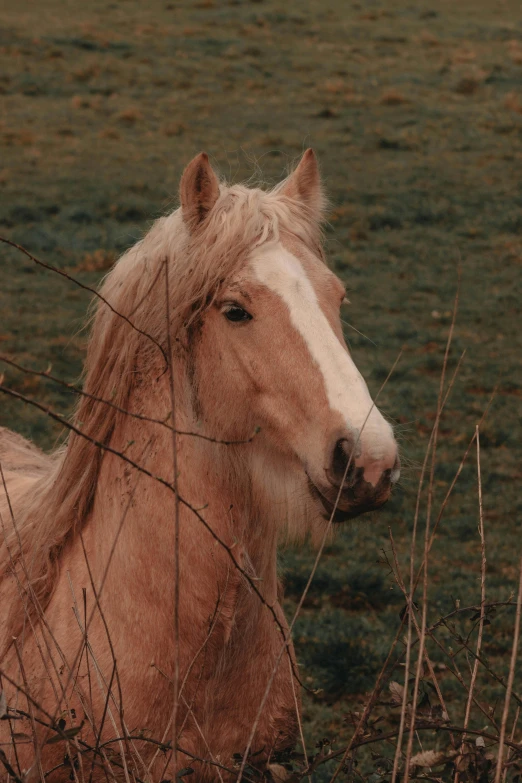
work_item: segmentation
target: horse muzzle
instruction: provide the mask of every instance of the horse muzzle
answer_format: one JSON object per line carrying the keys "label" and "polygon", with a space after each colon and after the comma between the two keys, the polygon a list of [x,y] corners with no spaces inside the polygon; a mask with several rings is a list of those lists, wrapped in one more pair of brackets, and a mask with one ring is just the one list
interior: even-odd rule
{"label": "horse muzzle", "polygon": [[389,454],[387,459],[364,464],[360,464],[347,440],[341,438],[335,444],[328,468],[324,470],[325,480],[315,481],[309,476],[310,492],[321,505],[325,519],[331,519],[335,523],[343,522],[367,512],[380,508],[389,499],[393,485],[397,482],[400,475],[400,462],[395,445],[394,454]]}
{"label": "horse muzzle", "polygon": [[[351,487],[336,488],[324,487],[319,488],[310,479],[309,484],[311,494],[322,506],[322,514],[325,519],[337,524],[347,521],[360,515],[379,508],[385,504],[390,496],[393,484],[391,477],[392,470],[384,471],[377,485],[373,485],[361,478]],[[357,472],[363,473],[362,469],[358,467]]]}

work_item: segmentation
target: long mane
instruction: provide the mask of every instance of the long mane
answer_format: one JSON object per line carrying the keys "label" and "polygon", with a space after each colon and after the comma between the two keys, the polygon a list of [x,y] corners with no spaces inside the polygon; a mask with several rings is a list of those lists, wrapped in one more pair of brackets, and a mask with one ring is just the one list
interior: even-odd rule
{"label": "long mane", "polygon": [[[113,407],[85,396],[81,397],[72,422],[86,437],[71,432],[66,445],[47,457],[28,445],[10,441],[0,432],[0,455],[10,497],[0,499],[0,511],[3,534],[0,538],[0,601],[8,601],[11,608],[2,644],[18,634],[24,621],[24,603],[32,613],[42,612],[49,601],[57,578],[61,553],[84,526],[92,506],[103,461],[103,450],[92,442],[108,445],[123,413],[116,409],[131,410],[136,364],[139,356],[140,367],[163,372],[166,347],[167,330],[165,301],[166,279],[168,275],[170,332],[174,339],[184,325],[195,324],[215,298],[224,282],[239,270],[255,247],[265,242],[276,241],[282,231],[299,236],[309,247],[320,248],[320,234],[316,217],[281,193],[281,185],[271,191],[221,184],[219,199],[202,226],[189,235],[179,210],[157,220],[145,237],[123,255],[104,280],[99,292],[113,309],[100,302],[95,303],[84,373],[84,392],[112,403]],[[25,480],[18,480],[25,467]],[[15,575],[15,579],[4,579],[7,574]],[[0,660],[3,653],[0,633]]]}

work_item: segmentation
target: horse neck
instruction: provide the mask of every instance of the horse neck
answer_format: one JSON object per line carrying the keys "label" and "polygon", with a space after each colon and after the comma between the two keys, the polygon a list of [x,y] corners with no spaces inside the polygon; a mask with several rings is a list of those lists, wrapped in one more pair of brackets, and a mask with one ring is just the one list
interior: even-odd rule
{"label": "horse neck", "polygon": [[[178,512],[181,520],[182,543],[179,559],[195,557],[191,539],[197,540],[198,553],[203,569],[208,556],[208,565],[229,572],[234,560],[253,578],[267,601],[274,603],[277,595],[277,573],[276,552],[278,531],[262,482],[255,486],[252,453],[244,450],[254,448],[252,444],[233,446],[210,442],[198,437],[177,434],[174,439],[169,428],[123,415],[115,430],[111,446],[117,450],[125,450],[125,455],[152,474],[172,483],[174,476],[174,447],[176,455],[179,494],[190,507],[183,502],[176,509],[175,494],[159,482],[146,478],[147,492],[136,491],[132,500],[132,509],[126,525],[127,558],[133,546],[137,553],[144,551],[142,520],[154,515],[154,523],[147,532],[150,544],[165,560],[164,565],[168,574],[173,574],[167,558],[173,558],[173,520]],[[171,408],[168,374],[159,372],[137,380],[130,394],[128,409],[147,417],[165,420]],[[181,367],[177,369],[175,387],[175,430],[187,432],[201,432],[191,406],[187,380]],[[126,474],[126,466],[118,462],[107,460],[108,474],[101,476],[100,489],[107,499],[114,494],[115,471],[121,476]],[[132,481],[137,481],[137,471],[127,486],[132,493]],[[213,532],[213,536],[198,517],[202,517]],[[99,498],[100,507],[107,500]]]}

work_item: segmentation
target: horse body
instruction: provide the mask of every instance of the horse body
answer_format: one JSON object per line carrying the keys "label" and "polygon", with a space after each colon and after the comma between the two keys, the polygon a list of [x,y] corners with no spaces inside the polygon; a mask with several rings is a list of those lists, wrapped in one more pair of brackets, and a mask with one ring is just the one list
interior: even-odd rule
{"label": "horse body", "polygon": [[[332,523],[383,503],[399,470],[392,431],[372,404],[365,385],[346,352],[336,309],[345,292],[322,261],[318,233],[322,197],[314,155],[307,154],[283,188],[271,193],[219,186],[205,156],[189,165],[181,182],[181,210],[157,222],[149,234],[120,260],[101,288],[112,308],[99,304],[88,350],[84,391],[66,449],[50,458],[8,431],[0,431],[0,456],[7,492],[0,492],[4,544],[0,548],[0,669],[9,707],[23,709],[29,742],[17,746],[19,766],[58,781],[68,779],[72,765],[84,775],[126,777],[125,765],[137,778],[158,781],[191,764],[199,781],[233,780],[234,755],[250,751],[252,765],[263,769],[278,751],[293,746],[298,729],[299,694],[293,650],[279,599],[276,548],[281,531],[320,538]],[[68,759],[64,767],[64,742],[54,742],[59,717],[62,732],[83,720],[81,732],[68,742]],[[166,752],[173,739],[178,751]],[[2,741],[9,741],[7,720]]]}
{"label": "horse body", "polygon": [[[45,705],[54,718],[64,716],[69,726],[71,710],[89,716],[81,737],[94,746],[97,728],[103,724],[108,690],[116,663],[120,690],[124,695],[124,729],[118,707],[109,702],[104,735],[138,734],[142,730],[155,739],[171,742],[175,650],[177,645],[182,678],[191,669],[180,694],[177,720],[180,746],[191,755],[179,756],[179,766],[188,766],[193,756],[230,765],[234,753],[241,753],[283,640],[280,629],[233,563],[228,553],[205,528],[193,530],[198,523],[189,509],[179,508],[179,560],[180,564],[179,645],[174,635],[174,525],[176,502],[173,493],[148,476],[138,474],[115,455],[105,455],[93,506],[79,536],[66,544],[60,558],[60,571],[45,613],[45,626],[22,630],[25,683],[18,681],[37,704]],[[178,461],[194,469],[179,476],[179,492],[205,511],[217,536],[232,548],[235,560],[255,579],[267,604],[275,607],[281,626],[287,628],[278,600],[276,561],[277,525],[265,515],[264,486],[245,499],[231,491],[235,479],[223,481],[224,445],[201,449],[201,441],[179,438]],[[287,663],[279,669],[252,750],[279,750],[294,744],[297,706]],[[145,428],[122,415],[122,429],[114,433],[113,443],[134,442],[125,454],[155,475],[161,475],[172,460],[171,434],[159,425]],[[150,414],[168,400],[168,381],[164,374],[154,394],[140,387],[152,405],[143,411]],[[63,760],[64,749],[52,744],[42,749],[42,768],[51,769]],[[145,766],[150,762],[156,748],[134,742]],[[151,771],[153,781],[166,777],[163,753]],[[28,456],[41,459],[40,471],[56,469],[51,461],[28,447]],[[84,622],[94,612],[87,636],[88,650],[78,662],[78,652],[85,645]],[[217,779],[212,766],[198,770],[198,781]],[[6,482],[16,519],[17,494],[8,473]],[[0,592],[3,606],[12,602],[1,590],[13,591],[12,580],[3,580]],[[13,648],[7,660],[7,675],[20,668]],[[28,743],[29,756],[24,759],[24,745],[18,747],[23,766],[30,767],[32,750]],[[179,429],[190,429],[196,423],[177,417]],[[10,705],[15,703],[13,689],[4,683]],[[63,780],[63,768],[47,779]],[[124,518],[124,537],[117,534]],[[249,697],[237,701],[240,693]]]}

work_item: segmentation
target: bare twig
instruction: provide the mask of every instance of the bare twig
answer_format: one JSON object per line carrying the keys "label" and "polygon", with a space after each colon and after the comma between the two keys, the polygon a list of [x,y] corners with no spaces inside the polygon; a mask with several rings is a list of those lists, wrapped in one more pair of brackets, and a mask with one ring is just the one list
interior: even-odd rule
{"label": "bare twig", "polygon": [[382,667],[371,695],[359,720],[348,745],[335,772],[331,779],[330,783],[334,783],[341,771],[352,749],[357,746],[357,739],[366,726],[369,717],[374,706],[382,691],[384,685],[389,664],[406,620],[406,615],[404,614],[401,619],[400,625],[397,631],[391,647],[386,659]]}
{"label": "bare twig", "polygon": [[[45,779],[43,769],[41,763],[41,752],[40,745],[38,738],[32,700],[28,700],[28,709],[31,725],[33,745],[35,752],[35,762],[41,783],[44,783]],[[26,673],[22,655],[16,639],[13,640],[17,658],[26,693],[29,694],[29,686]]]}
{"label": "bare twig", "polygon": [[[423,656],[432,681],[433,686],[435,690],[444,714],[447,719],[448,712],[444,698],[439,685],[431,659],[425,646],[423,652]],[[394,562],[394,573],[396,577],[396,581],[404,596],[408,602],[408,593],[403,579],[400,572],[400,568],[395,544],[391,528],[389,528],[389,534]],[[415,607],[413,607],[412,619],[417,635],[419,643],[422,635],[422,630],[419,626],[415,613]],[[407,692],[407,683],[405,679],[405,689]],[[424,633],[427,633],[425,628]]]}
{"label": "bare twig", "polygon": [[[410,549],[410,588],[407,607],[408,617],[408,628],[406,646],[405,679],[406,684],[408,680],[411,658],[413,611],[413,599],[424,565],[424,556],[415,581],[413,577],[416,545],[417,528],[420,509],[420,499],[432,441],[434,437],[436,421],[430,435],[423,462],[419,479],[413,523],[412,539]],[[406,714],[407,698],[407,687],[404,688],[398,739],[392,773],[391,783],[396,783],[400,759]],[[438,407],[441,414],[446,404],[456,379],[464,354],[460,358],[441,404],[439,390]],[[447,344],[445,358],[448,352]]]}
{"label": "bare twig", "polygon": [[[477,659],[487,672],[505,689],[507,689],[508,685],[504,677],[500,676],[493,670],[488,662],[483,655],[477,656],[476,651],[472,649],[469,643],[458,634],[451,629],[446,623],[444,623],[450,632],[459,643],[472,657]],[[516,701],[518,705],[522,707],[522,696],[512,689],[510,698],[512,698]]]}
{"label": "bare twig", "polygon": [[23,783],[22,779],[16,772],[11,765],[4,751],[0,748],[0,763],[2,763],[5,769],[9,776],[13,779],[14,783]]}
{"label": "bare twig", "polygon": [[[517,706],[515,715],[510,736],[510,742],[513,742],[516,729],[520,715],[521,710],[520,706]],[[503,783],[505,783],[506,777],[507,779],[508,766],[511,759],[512,758],[508,757],[508,761],[504,766],[503,779]],[[514,756],[513,750],[510,747],[510,756]]]}
{"label": "bare twig", "polygon": [[498,754],[494,783],[500,783],[503,766],[503,750],[506,743],[505,735],[510,706],[511,694],[512,693],[518,647],[520,630],[520,623],[522,603],[522,559],[521,557],[519,568],[519,579],[517,603],[511,659],[506,690],[501,726]]}
{"label": "bare twig", "polygon": [[[444,732],[460,734],[464,733],[464,728],[456,725],[437,722],[426,722],[418,721],[415,726],[414,732],[425,731]],[[388,732],[378,733],[372,736],[358,740],[353,744],[353,748],[361,747],[377,743],[383,743],[398,737],[399,728]],[[315,771],[320,766],[342,756],[346,753],[346,748],[330,752],[327,756],[323,756],[314,761],[306,771],[305,776]],[[471,735],[484,738],[496,744],[499,742],[499,738],[491,733],[479,730],[467,729],[466,732]],[[505,740],[504,744],[510,747],[519,756],[522,752],[522,745],[516,743],[509,740]],[[408,726],[404,728],[404,733],[410,733],[412,728]]]}
{"label": "bare twig", "polygon": [[[307,760],[308,756],[304,734],[301,715],[295,685],[293,670],[290,658],[289,659],[289,674],[291,685],[295,711],[297,717],[299,734],[300,740],[305,760]],[[309,783],[312,783],[312,777],[308,776]]]}
{"label": "bare twig", "polygon": [[[458,280],[451,323],[447,339],[441,374],[435,421],[432,432],[430,477],[429,481],[424,542],[423,575],[423,593],[420,638],[411,709],[410,725],[412,730],[409,735],[404,766],[404,783],[408,781],[410,762],[412,752],[417,701],[422,668],[427,619],[428,567],[428,560],[430,548],[430,529],[436,459],[436,455],[439,427],[444,404],[444,388],[447,366],[458,309],[460,285],[460,267],[458,273]],[[409,630],[413,621],[414,569],[414,549],[412,548],[410,571],[410,585]],[[405,684],[407,681],[407,675],[405,675]],[[418,490],[420,495],[421,485]]]}
{"label": "bare twig", "polygon": [[[481,599],[480,614],[476,652],[476,656],[474,662],[465,712],[464,723],[464,729],[468,726],[473,698],[473,694],[478,673],[480,652],[481,651],[485,616],[486,592],[486,551],[483,514],[481,473],[480,456],[480,442],[479,429],[477,424],[475,432],[476,438],[477,460],[478,499],[479,505],[479,532],[481,547]],[[456,770],[455,777],[455,783],[458,783],[459,777],[459,765],[457,760],[455,766]],[[464,733],[461,739],[461,753],[464,746],[466,736]]]}
{"label": "bare twig", "polygon": [[[134,412],[122,408],[111,401],[89,393],[74,384],[64,381],[52,375],[47,371],[37,371],[23,366],[4,355],[0,355],[0,361],[14,368],[23,373],[47,379],[69,390],[74,393],[110,407],[122,414],[126,416],[158,425],[172,431],[174,428],[168,422],[170,417],[170,413],[163,419],[159,419]],[[232,445],[250,444],[261,430],[257,428],[249,438],[242,440],[225,440],[212,437],[193,431],[175,430],[176,435],[198,438],[212,443],[229,446]]]}
{"label": "bare twig", "polygon": [[34,256],[24,247],[0,235],[0,241],[20,251],[36,264],[59,275],[95,296],[112,311],[115,315],[123,320],[135,331],[150,340],[160,351],[167,366],[167,358],[164,350],[160,343],[151,335],[137,327],[129,318],[117,310],[95,289],[81,282],[66,272],[48,263],[42,261]]}
{"label": "bare twig", "polygon": [[171,434],[173,482],[175,510],[174,515],[174,613],[173,620],[174,642],[174,667],[172,683],[173,693],[172,722],[172,741],[174,770],[177,771],[177,727],[180,669],[179,657],[180,629],[179,615],[180,597],[180,575],[179,558],[180,536],[180,504],[178,488],[178,467],[176,427],[176,413],[173,358],[171,339],[170,307],[168,261],[166,258],[163,263],[165,276],[165,306],[166,338],[168,357],[168,380],[171,409],[170,415],[173,426]]}

